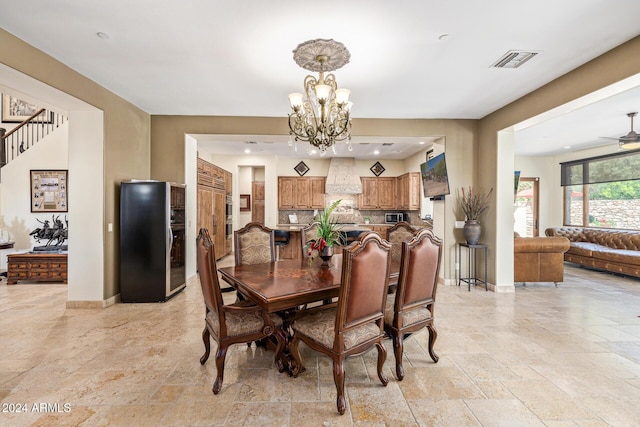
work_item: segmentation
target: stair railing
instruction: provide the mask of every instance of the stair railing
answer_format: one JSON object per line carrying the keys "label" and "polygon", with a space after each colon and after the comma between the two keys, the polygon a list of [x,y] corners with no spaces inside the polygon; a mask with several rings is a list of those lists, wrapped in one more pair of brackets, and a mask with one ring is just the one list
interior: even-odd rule
{"label": "stair railing", "polygon": [[[53,131],[65,122],[66,117],[61,114],[53,112],[46,112],[46,109],[42,108],[21,123],[9,132],[0,127],[0,136],[2,139],[0,145],[0,168],[10,162]],[[39,116],[44,113],[40,118]]]}

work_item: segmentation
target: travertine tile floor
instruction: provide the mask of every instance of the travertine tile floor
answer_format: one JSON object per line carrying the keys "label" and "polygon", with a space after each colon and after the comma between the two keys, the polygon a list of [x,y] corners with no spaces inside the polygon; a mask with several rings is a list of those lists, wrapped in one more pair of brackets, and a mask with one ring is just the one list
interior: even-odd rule
{"label": "travertine tile floor", "polygon": [[393,374],[394,361],[390,341],[386,370],[391,382],[382,388],[375,373],[375,351],[349,360],[346,368],[348,407],[344,416],[337,415],[330,360],[302,348],[306,371],[297,378],[278,373],[272,363],[273,353],[242,345],[234,346],[228,355],[223,390],[215,397],[210,390],[216,373],[213,357],[202,367],[198,361],[202,353],[203,305],[199,286],[194,284],[165,304],[119,304],[103,310],[65,309],[66,289],[65,285],[0,285],[0,426],[52,425],[123,426],[346,426],[350,425],[377,426],[640,426],[640,281],[567,266],[565,282],[556,289],[551,282],[517,286],[515,294],[496,294],[479,288],[440,286],[436,311],[438,364],[433,364],[426,351],[426,330],[406,340],[405,380],[398,383]]}

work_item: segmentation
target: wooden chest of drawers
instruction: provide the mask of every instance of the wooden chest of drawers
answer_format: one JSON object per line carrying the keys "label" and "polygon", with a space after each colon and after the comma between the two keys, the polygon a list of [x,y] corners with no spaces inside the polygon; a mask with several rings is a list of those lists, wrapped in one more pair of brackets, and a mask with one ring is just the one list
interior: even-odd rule
{"label": "wooden chest of drawers", "polygon": [[58,282],[67,283],[67,253],[49,253],[27,252],[29,253],[13,254],[7,255],[7,285],[15,284],[19,281],[54,282]]}

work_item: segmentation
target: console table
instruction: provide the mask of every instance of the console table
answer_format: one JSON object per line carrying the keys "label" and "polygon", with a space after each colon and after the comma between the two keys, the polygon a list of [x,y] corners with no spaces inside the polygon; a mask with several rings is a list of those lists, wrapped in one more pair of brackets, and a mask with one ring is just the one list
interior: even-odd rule
{"label": "console table", "polygon": [[58,282],[67,283],[67,253],[57,253],[28,252],[7,255],[7,285],[15,284],[19,281],[54,282]]}

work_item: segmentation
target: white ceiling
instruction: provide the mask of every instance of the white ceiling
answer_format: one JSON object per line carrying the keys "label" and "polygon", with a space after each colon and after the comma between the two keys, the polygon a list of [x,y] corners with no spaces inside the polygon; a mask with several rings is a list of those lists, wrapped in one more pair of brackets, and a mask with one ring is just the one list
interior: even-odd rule
{"label": "white ceiling", "polygon": [[[66,0],[58,3],[45,0],[0,0],[0,26],[151,114],[285,117],[288,112],[288,93],[300,90],[306,72],[294,63],[291,51],[301,42],[317,38],[332,38],[345,44],[351,53],[351,62],[335,73],[340,86],[352,89],[353,118],[460,118],[479,119],[639,34],[640,0],[540,0],[533,2],[502,0],[444,2],[440,0],[363,0],[311,2],[247,0],[241,1],[187,0],[171,3],[154,0],[108,1]],[[620,136],[630,131],[626,112],[640,110],[640,98],[635,90],[603,107],[583,111],[583,115],[565,114],[566,118],[517,132],[518,154],[551,153],[560,146],[597,143],[597,136]],[[489,66],[509,50],[532,50],[540,53],[518,69],[496,69]],[[108,33],[109,39],[98,38],[97,32]]]}

